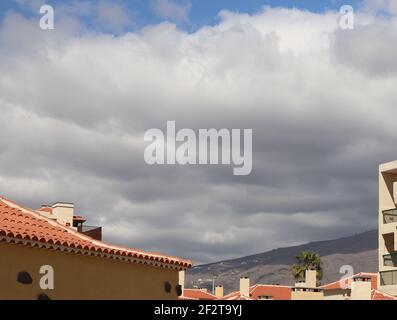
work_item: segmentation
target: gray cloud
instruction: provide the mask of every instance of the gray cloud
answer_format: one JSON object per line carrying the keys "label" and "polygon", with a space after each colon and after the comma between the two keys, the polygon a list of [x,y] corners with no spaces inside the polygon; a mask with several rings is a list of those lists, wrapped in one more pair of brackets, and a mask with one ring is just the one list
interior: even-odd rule
{"label": "gray cloud", "polygon": [[171,0],[152,0],[152,7],[155,14],[160,17],[168,20],[180,22],[188,22],[188,18],[191,7],[191,1],[184,1],[184,3],[179,3],[175,1]]}
{"label": "gray cloud", "polygon": [[[14,13],[7,15],[0,29],[0,108],[1,112],[0,192],[10,198],[33,207],[59,200],[74,201],[79,213],[88,216],[91,222],[104,225],[105,239],[127,245],[184,256],[201,262],[233,257],[297,243],[345,235],[374,228],[377,220],[377,164],[396,159],[396,128],[391,116],[396,104],[396,82],[393,20],[358,14],[358,24],[353,32],[337,30],[337,13],[315,14],[301,11],[268,8],[253,16],[226,12],[221,12],[219,25],[204,27],[193,33],[186,33],[168,22],[116,36],[88,32],[77,16],[61,19],[53,32],[39,31],[36,19],[27,19]],[[165,129],[166,120],[175,120],[177,128],[252,128],[254,133],[252,175],[244,177],[233,176],[231,166],[148,166],[143,162],[144,132],[151,128]]]}
{"label": "gray cloud", "polygon": [[397,55],[397,29],[389,23],[382,23],[378,25],[371,25],[359,27],[351,32],[338,32],[335,36],[335,54],[338,60],[348,68],[354,68],[358,71],[362,71],[367,73],[371,76],[395,76],[397,72],[397,63],[395,58]]}

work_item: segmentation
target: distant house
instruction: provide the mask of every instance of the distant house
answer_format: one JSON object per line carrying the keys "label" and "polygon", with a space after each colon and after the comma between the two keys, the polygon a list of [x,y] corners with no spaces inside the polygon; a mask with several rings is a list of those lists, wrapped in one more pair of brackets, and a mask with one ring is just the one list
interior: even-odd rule
{"label": "distant house", "polygon": [[324,299],[329,300],[342,300],[359,299],[370,300],[372,290],[377,290],[377,273],[360,272],[356,274],[349,277],[344,278],[340,280],[323,285],[321,287],[324,291]]}
{"label": "distant house", "polygon": [[182,292],[178,277],[179,273],[192,265],[190,261],[157,253],[153,253],[112,245],[101,241],[102,231],[101,227],[88,227],[84,225],[85,219],[81,216],[74,215],[74,205],[67,203],[58,203],[35,210],[23,207],[1,196],[0,199],[0,299],[177,299]]}
{"label": "distant house", "polygon": [[205,289],[184,289],[183,295],[179,298],[182,300],[216,300],[217,298],[216,296],[210,293]]}
{"label": "distant house", "polygon": [[[240,279],[240,289],[224,296],[218,294],[210,295],[210,299],[225,300],[397,300],[397,297],[388,294],[377,289],[377,279],[378,277],[376,273],[368,273],[362,272],[346,278],[319,287],[317,286],[315,270],[308,270],[304,281],[299,281],[293,286],[258,284],[251,287],[247,276]],[[186,299],[192,299],[197,298],[195,291],[191,289],[185,289],[184,294]],[[200,299],[195,300],[208,300],[206,295],[201,295]]]}
{"label": "distant house", "polygon": [[291,300],[291,287],[288,286],[274,285],[258,284],[250,287],[250,292],[248,296],[238,291],[231,293],[223,297],[224,300]]}

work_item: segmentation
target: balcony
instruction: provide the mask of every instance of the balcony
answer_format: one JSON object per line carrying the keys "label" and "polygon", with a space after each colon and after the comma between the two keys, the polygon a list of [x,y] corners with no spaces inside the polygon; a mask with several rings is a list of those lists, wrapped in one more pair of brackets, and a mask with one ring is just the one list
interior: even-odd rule
{"label": "balcony", "polygon": [[386,224],[397,222],[397,209],[391,209],[389,210],[384,210],[383,213],[383,223]]}
{"label": "balcony", "polygon": [[393,267],[397,266],[397,253],[390,253],[392,254],[387,254],[383,255],[383,262],[384,266],[388,266]]}

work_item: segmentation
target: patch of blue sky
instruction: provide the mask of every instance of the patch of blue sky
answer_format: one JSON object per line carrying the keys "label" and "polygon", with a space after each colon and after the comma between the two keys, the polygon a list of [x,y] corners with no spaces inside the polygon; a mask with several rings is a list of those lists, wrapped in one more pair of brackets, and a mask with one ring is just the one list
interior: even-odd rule
{"label": "patch of blue sky", "polygon": [[[176,23],[178,27],[190,32],[194,31],[205,25],[215,25],[219,20],[219,11],[226,10],[242,13],[254,14],[260,11],[264,6],[288,8],[296,8],[320,13],[330,10],[338,11],[342,5],[348,4],[357,9],[362,6],[363,0],[256,0],[125,0],[107,1],[107,3],[120,6],[123,10],[125,15],[132,22],[126,24],[118,30],[111,30],[97,18],[96,8],[100,2],[105,0],[0,0],[0,19],[3,19],[6,13],[11,11],[19,13],[26,17],[34,17],[39,15],[38,9],[40,3],[50,4],[54,7],[56,15],[56,8],[63,6],[64,8],[69,5],[74,7],[73,14],[77,15],[80,19],[89,29],[108,32],[121,33],[127,31],[136,30],[146,26],[160,23],[164,21],[170,21]],[[83,10],[84,4],[89,7],[91,8],[91,12],[87,12]],[[167,12],[167,5],[173,6]],[[81,5],[81,14],[77,11]],[[172,10],[178,11],[172,15]]]}

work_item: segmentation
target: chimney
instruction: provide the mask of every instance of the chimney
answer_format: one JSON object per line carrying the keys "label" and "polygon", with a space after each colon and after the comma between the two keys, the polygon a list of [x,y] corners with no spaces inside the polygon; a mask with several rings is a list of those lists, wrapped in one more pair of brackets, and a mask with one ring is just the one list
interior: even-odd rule
{"label": "chimney", "polygon": [[305,273],[305,284],[307,288],[316,288],[317,286],[317,271],[312,269],[307,269]]}
{"label": "chimney", "polygon": [[224,290],[222,285],[217,285],[215,288],[215,296],[218,298],[223,298],[224,294]]}
{"label": "chimney", "polygon": [[181,287],[182,291],[182,293],[184,292],[185,276],[185,270],[182,270],[181,272],[180,270],[178,276],[179,280],[178,282]]}
{"label": "chimney", "polygon": [[244,296],[249,297],[250,281],[249,277],[241,277],[240,280],[240,294]]}
{"label": "chimney", "polygon": [[73,227],[74,204],[72,203],[61,202],[57,202],[52,205],[52,215],[57,221],[59,223],[63,225],[69,227]]}
{"label": "chimney", "polygon": [[369,277],[355,277],[351,285],[351,300],[371,300],[371,292],[372,288],[371,283],[371,278]]}

